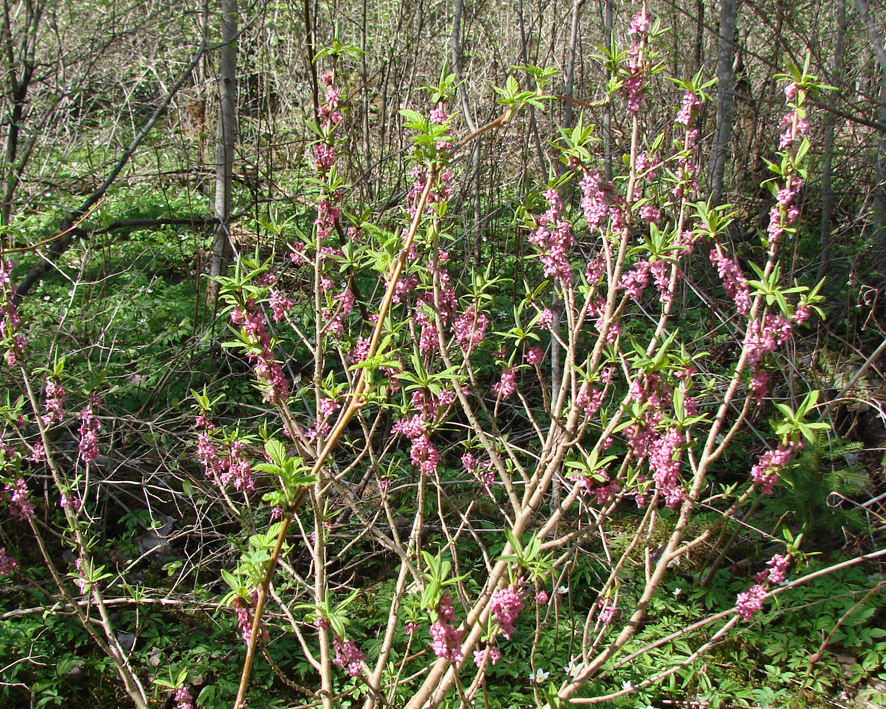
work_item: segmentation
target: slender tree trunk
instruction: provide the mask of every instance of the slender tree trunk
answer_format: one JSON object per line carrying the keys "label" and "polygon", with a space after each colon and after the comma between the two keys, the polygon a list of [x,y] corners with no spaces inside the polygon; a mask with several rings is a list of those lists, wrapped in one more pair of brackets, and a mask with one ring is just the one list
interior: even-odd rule
{"label": "slender tree trunk", "polygon": [[734,70],[736,11],[736,0],[721,0],[717,70],[718,102],[717,118],[711,154],[708,166],[710,192],[714,203],[719,203],[723,191],[726,161],[732,133],[734,114]]}
{"label": "slender tree trunk", "polygon": [[[613,157],[612,134],[612,110],[611,103],[607,102],[603,108],[602,123],[604,155],[604,174],[605,180],[610,181],[613,179]],[[613,7],[612,0],[604,0],[604,37],[605,47],[609,50],[612,46],[613,16]]]}
{"label": "slender tree trunk", "polygon": [[[569,98],[573,97],[574,89],[574,78],[581,10],[585,0],[574,0],[572,8],[566,79],[565,93]],[[572,103],[566,102],[564,112],[563,127],[567,129],[571,127],[572,121]]]}
{"label": "slender tree trunk", "polygon": [[[828,99],[828,112],[825,117],[825,123],[823,143],[822,173],[821,224],[821,257],[816,279],[821,280],[826,274],[829,264],[831,252],[831,225],[834,203],[831,178],[834,147],[836,118],[832,112],[836,104],[837,92],[832,92]],[[838,0],[837,18],[838,28],[832,66],[831,83],[839,84],[843,61],[843,56],[847,26],[846,0]]]}
{"label": "slender tree trunk", "polygon": [[[705,30],[704,23],[705,0],[696,0],[696,19],[694,55],[694,64],[693,75],[701,69],[704,56],[704,34]],[[611,2],[611,0],[606,1]]]}
{"label": "slender tree trunk", "polygon": [[[237,35],[238,13],[237,0],[222,0],[222,44],[219,57],[219,98],[218,129],[215,158],[216,165],[214,210],[218,221],[213,242],[210,275],[214,278],[224,274],[230,261],[232,250],[229,222],[231,211],[234,151],[237,130],[236,111],[237,89],[236,73],[237,63]],[[218,286],[213,281],[208,290],[210,300],[214,301],[218,293]]]}
{"label": "slender tree trunk", "polygon": [[869,12],[866,0],[855,0],[856,7],[868,33],[871,44],[876,54],[880,69],[879,108],[878,112],[879,134],[876,159],[876,183],[873,190],[873,211],[874,231],[872,252],[865,256],[881,276],[886,268],[882,263],[886,246],[886,48],[884,48],[883,38]]}
{"label": "slender tree trunk", "polygon": [[18,49],[13,32],[8,0],[3,0],[3,15],[0,30],[0,53],[4,59],[7,89],[7,102],[11,107],[6,121],[8,125],[3,167],[5,174],[0,212],[0,225],[9,225],[13,203],[22,173],[30,155],[37,133],[25,143],[24,150],[20,150],[20,138],[28,93],[35,69],[35,52],[37,35],[43,11],[43,5],[39,3],[27,3],[25,7],[25,18]]}

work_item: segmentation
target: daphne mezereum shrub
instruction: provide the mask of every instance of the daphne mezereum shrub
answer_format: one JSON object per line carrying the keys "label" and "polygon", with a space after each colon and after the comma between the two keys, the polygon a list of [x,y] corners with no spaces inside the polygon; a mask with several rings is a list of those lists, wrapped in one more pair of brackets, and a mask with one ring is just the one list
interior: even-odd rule
{"label": "daphne mezereum shrub", "polygon": [[[606,678],[652,646],[630,646],[671,568],[719,539],[724,523],[779,485],[779,474],[822,424],[805,421],[817,404],[817,392],[775,405],[777,415],[768,450],[735,481],[717,480],[715,466],[742,430],[772,405],[771,358],[817,310],[817,290],[785,282],[778,254],[795,233],[808,149],[805,99],[820,87],[804,68],[783,76],[786,116],[769,187],[774,199],[757,264],[739,265],[726,235],[731,208],[709,202],[699,184],[698,112],[708,87],[699,76],[679,83],[683,95],[665,134],[649,135],[647,85],[655,71],[652,21],[643,9],[631,21],[628,51],[610,59],[615,74],[608,100],[625,111],[631,130],[622,169],[611,182],[603,178],[593,129],[580,120],[554,141],[562,169],[518,208],[515,222],[531,244],[519,283],[489,268],[470,270],[454,256],[461,248],[449,211],[459,152],[487,131],[506,128],[525,105],[546,110],[551,72],[525,66],[537,89],[523,92],[514,78],[498,90],[502,116],[461,139],[450,108],[454,79],[446,74],[430,92],[430,112],[402,111],[415,137],[414,165],[401,219],[382,223],[349,199],[340,165],[345,120],[337,81],[348,51],[339,45],[317,57],[326,66],[312,155],[318,199],[311,232],[293,238],[284,260],[241,261],[219,285],[234,339],[225,345],[246,356],[263,403],[277,418],[259,432],[222,426],[212,392],[197,393],[196,452],[203,469],[236,517],[248,513],[268,528],[248,538],[239,567],[222,572],[247,652],[236,706],[245,706],[252,666],[282,633],[295,635],[315,676],[297,678],[310,703],[335,708],[344,697],[372,706],[468,706],[488,695],[487,677],[505,678],[538,706],[597,703],[644,689],[687,666],[785,590],[799,551],[795,541],[773,556],[733,605],[657,643],[691,637],[693,652],[653,675],[620,688]],[[73,467],[59,463],[47,431],[66,415],[63,362],[43,371],[30,364],[5,260],[2,266],[2,345],[8,367],[17,367],[34,417],[21,419],[22,404],[8,407],[1,454],[4,513],[28,522],[59,591],[114,666],[136,706],[146,706],[145,669],[133,666],[101,595],[110,574],[90,556],[94,519],[84,504],[100,432],[95,392],[79,414],[80,447]],[[27,476],[48,468],[65,522],[64,539],[76,556],[75,569],[65,577],[45,548]],[[735,343],[729,355],[710,365],[707,344],[679,315],[692,307],[703,307]],[[313,279],[307,299],[286,286],[294,270]],[[301,381],[292,381],[284,363],[295,352],[307,357]],[[192,706],[185,672],[172,684],[179,707]],[[0,575],[18,574],[14,549],[0,549]],[[372,577],[360,588],[360,563],[373,566]],[[554,656],[567,658],[566,672],[550,664]],[[264,458],[248,443],[261,435]],[[32,382],[43,379],[43,403]]]}

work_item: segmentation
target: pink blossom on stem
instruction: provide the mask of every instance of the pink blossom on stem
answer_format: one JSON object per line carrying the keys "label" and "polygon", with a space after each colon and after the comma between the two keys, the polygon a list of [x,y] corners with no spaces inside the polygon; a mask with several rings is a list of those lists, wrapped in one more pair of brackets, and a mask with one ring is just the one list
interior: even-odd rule
{"label": "pink blossom on stem", "polygon": [[45,384],[46,399],[44,405],[45,412],[40,418],[44,427],[48,427],[53,423],[60,420],[64,414],[63,408],[66,398],[66,393],[63,387],[53,379],[48,379]]}
{"label": "pink blossom on stem", "polygon": [[98,457],[98,449],[97,445],[98,437],[98,432],[101,427],[99,420],[95,417],[92,404],[89,404],[80,412],[79,416],[81,423],[79,430],[80,439],[79,446],[79,457],[83,464],[87,465]]}
{"label": "pink blossom on stem", "polygon": [[284,319],[285,315],[294,305],[291,299],[286,296],[276,288],[272,288],[270,292],[269,303],[273,313],[273,318],[275,323],[279,323]]}
{"label": "pink blossom on stem", "polygon": [[501,653],[497,646],[488,646],[482,650],[475,650],[473,653],[473,658],[475,666],[479,668],[483,666],[484,661],[488,660],[494,666],[501,657]]}
{"label": "pink blossom on stem", "polygon": [[613,604],[605,603],[604,604],[601,609],[600,616],[600,620],[604,625],[608,625],[612,620],[617,610],[617,606]]}
{"label": "pink blossom on stem", "polygon": [[763,494],[771,494],[778,479],[778,474],[787,464],[795,451],[801,447],[800,443],[789,442],[778,446],[775,450],[767,450],[752,468],[751,477],[755,486],[760,488]]}
{"label": "pink blossom on stem", "polygon": [[529,241],[539,251],[545,277],[553,277],[564,284],[571,283],[572,279],[571,266],[569,262],[569,254],[574,242],[571,223],[560,218],[562,207],[559,196],[556,190],[550,189],[545,192],[549,207],[545,214],[537,218],[538,228],[530,234]]}
{"label": "pink blossom on stem", "polygon": [[599,173],[595,171],[586,174],[579,183],[582,195],[580,204],[589,228],[592,230],[600,226],[608,211],[608,206],[605,193],[602,188],[602,179]]}
{"label": "pink blossom on stem", "polygon": [[505,367],[502,372],[501,380],[492,387],[494,392],[500,399],[507,399],[516,392],[516,369],[509,367]]}
{"label": "pink blossom on stem", "polygon": [[175,691],[174,700],[176,703],[176,709],[194,709],[193,700],[192,696],[186,686],[182,685]]}
{"label": "pink blossom on stem", "polygon": [[762,609],[763,597],[766,592],[765,588],[759,583],[749,588],[747,592],[739,593],[737,597],[736,608],[738,612],[742,617],[744,621],[749,621],[755,612]]}
{"label": "pink blossom on stem", "polygon": [[530,365],[533,366],[540,364],[544,356],[544,351],[538,347],[531,347],[526,352],[524,356],[525,362]]}
{"label": "pink blossom on stem", "polygon": [[769,568],[757,574],[754,578],[759,583],[768,582],[775,585],[780,584],[785,580],[787,572],[790,567],[792,559],[789,555],[776,554],[766,563]]}
{"label": "pink blossom on stem", "polygon": [[13,517],[21,520],[25,520],[34,516],[35,507],[29,498],[29,490],[23,478],[18,478],[14,481],[4,485],[4,492],[8,497],[8,508]]}
{"label": "pink blossom on stem", "polygon": [[493,593],[490,602],[490,609],[500,627],[504,637],[509,639],[514,631],[514,623],[523,607],[523,592],[519,587],[510,586],[497,590]]}
{"label": "pink blossom on stem", "polygon": [[461,662],[464,658],[461,646],[461,638],[464,631],[456,629],[457,618],[452,606],[452,599],[449,591],[445,591],[441,597],[436,610],[438,619],[429,627],[432,640],[431,649],[437,657],[446,659],[453,664]]}
{"label": "pink blossom on stem", "polygon": [[333,662],[338,666],[344,668],[349,676],[356,677],[361,673],[361,664],[365,659],[365,655],[357,646],[353,640],[345,640],[335,636],[333,640],[333,646],[335,654]]}
{"label": "pink blossom on stem", "polygon": [[5,547],[0,547],[0,576],[10,576],[18,566],[17,561],[6,553]]}
{"label": "pink blossom on stem", "polygon": [[701,100],[696,94],[690,91],[686,91],[683,96],[681,108],[675,120],[675,123],[689,126],[694,112],[701,106]]}
{"label": "pink blossom on stem", "polygon": [[476,312],[478,311],[472,306],[453,321],[453,331],[457,342],[462,348],[465,354],[469,354],[481,343],[484,338],[486,329],[488,325],[488,319],[485,314]]}
{"label": "pink blossom on stem", "polygon": [[716,268],[727,293],[735,303],[739,313],[746,314],[750,309],[750,297],[748,285],[737,263],[724,255],[721,251],[719,245],[715,245],[710,251],[710,260]]}

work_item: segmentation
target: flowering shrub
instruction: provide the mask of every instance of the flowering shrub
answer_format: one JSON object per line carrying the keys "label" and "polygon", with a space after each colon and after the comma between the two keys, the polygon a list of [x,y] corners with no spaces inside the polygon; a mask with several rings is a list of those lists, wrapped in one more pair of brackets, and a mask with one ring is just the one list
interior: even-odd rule
{"label": "flowering shrub", "polygon": [[[546,110],[551,72],[524,66],[536,86],[525,92],[513,77],[497,90],[503,115],[465,137],[452,106],[454,76],[429,89],[429,110],[402,112],[415,137],[412,169],[401,215],[386,222],[350,202],[341,155],[347,118],[339,84],[346,48],[320,53],[327,62],[310,150],[315,196],[310,233],[291,240],[285,259],[239,260],[231,276],[218,279],[230,337],[224,347],[242,356],[268,418],[259,425],[222,426],[220,399],[196,391],[192,448],[204,474],[239,523],[256,524],[239,544],[240,563],[221,572],[246,654],[235,706],[245,707],[253,666],[276,638],[291,633],[300,645],[323,707],[350,691],[367,705],[440,706],[454,695],[466,707],[482,695],[488,676],[513,662],[529,663],[520,680],[539,706],[617,698],[664,680],[677,670],[669,667],[620,690],[606,685],[673,568],[714,542],[721,526],[779,485],[779,475],[823,424],[808,422],[818,403],[815,391],[778,406],[771,447],[733,483],[721,484],[716,466],[740,432],[761,416],[778,384],[770,370],[772,357],[817,310],[817,290],[784,282],[780,252],[796,230],[808,143],[804,103],[818,83],[803,69],[784,76],[788,106],[770,190],[774,201],[756,263],[741,264],[729,245],[730,208],[707,202],[697,174],[701,158],[696,123],[708,86],[698,77],[681,82],[682,95],[666,135],[646,135],[647,91],[657,69],[652,43],[658,27],[643,8],[630,23],[628,50],[617,59],[611,99],[623,107],[632,129],[622,173],[608,181],[591,148],[596,137],[581,121],[554,142],[563,173],[528,193],[514,216],[530,247],[523,283],[513,283],[490,267],[470,270],[454,262],[451,207],[460,151],[488,131],[504,128],[527,106]],[[111,574],[90,555],[88,477],[100,455],[100,398],[93,390],[79,412],[77,459],[64,466],[47,433],[67,417],[62,363],[41,374],[43,387],[33,387],[5,263],[0,271],[0,333],[8,367],[18,367],[36,432],[29,436],[9,411],[4,436],[2,505],[40,538],[24,460],[47,467],[74,560],[68,578],[53,574],[62,596],[78,610],[74,589],[98,609],[101,630],[81,616],[137,705],[147,706],[147,695],[107,612],[101,589]],[[687,631],[715,640],[754,616],[787,582],[800,540],[774,557],[727,609]],[[386,614],[380,619],[360,617],[354,579],[357,553],[382,556]],[[734,345],[717,366],[678,315],[699,297]],[[570,659],[565,675],[552,677],[538,657],[544,644]],[[702,292],[693,276],[712,264],[726,299]],[[185,674],[168,683],[179,706],[192,706]],[[289,288],[293,271],[313,284],[307,299]],[[16,574],[17,561],[0,547],[0,575]],[[567,636],[548,632],[560,613],[570,616]],[[520,293],[511,313],[499,307],[505,290]],[[687,667],[709,646],[707,638],[676,667]],[[290,360],[303,353],[297,377]]]}

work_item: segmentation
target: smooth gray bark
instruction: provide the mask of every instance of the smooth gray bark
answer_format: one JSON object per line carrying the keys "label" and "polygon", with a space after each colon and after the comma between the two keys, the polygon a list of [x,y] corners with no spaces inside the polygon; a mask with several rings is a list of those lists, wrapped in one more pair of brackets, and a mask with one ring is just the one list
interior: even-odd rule
{"label": "smooth gray bark", "polygon": [[[836,104],[837,92],[832,92],[828,99],[828,112],[825,117],[825,122],[823,142],[822,175],[821,230],[820,234],[821,254],[817,276],[818,281],[824,277],[829,265],[831,250],[831,223],[834,205],[834,197],[832,189],[832,167],[835,138],[836,117],[832,112]],[[831,82],[838,83],[842,69],[846,30],[848,23],[846,9],[846,0],[838,0],[837,17],[838,29],[831,71]]]}
{"label": "smooth gray bark", "polygon": [[878,112],[879,133],[876,158],[876,183],[872,192],[874,229],[872,254],[868,254],[869,260],[880,274],[886,273],[886,267],[881,263],[886,249],[886,48],[884,48],[883,38],[870,14],[866,0],[855,0],[856,7],[869,36],[870,42],[876,54],[881,73],[878,100],[879,107]]}
{"label": "smooth gray bark", "polygon": [[709,186],[714,204],[719,202],[723,191],[726,161],[733,128],[734,112],[734,70],[736,11],[736,0],[721,0],[717,71],[718,103],[717,118],[710,158],[708,164]]}
{"label": "smooth gray bark", "polygon": [[[237,129],[236,111],[237,91],[236,69],[237,65],[237,36],[238,14],[237,0],[221,0],[222,14],[222,45],[219,56],[219,95],[218,128],[215,157],[215,194],[214,207],[217,223],[213,242],[210,274],[213,278],[223,275],[228,265],[232,252],[230,229],[234,152]],[[217,286],[211,284],[209,292],[212,300],[217,293]]]}

